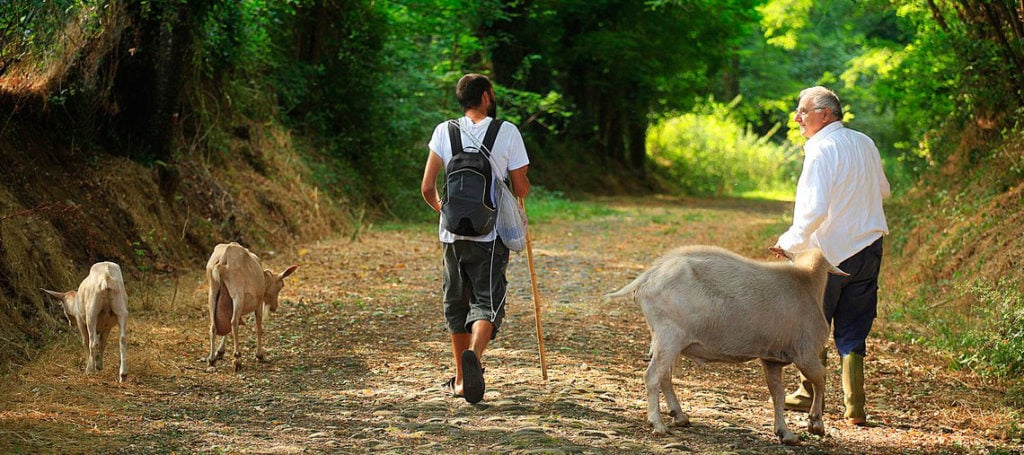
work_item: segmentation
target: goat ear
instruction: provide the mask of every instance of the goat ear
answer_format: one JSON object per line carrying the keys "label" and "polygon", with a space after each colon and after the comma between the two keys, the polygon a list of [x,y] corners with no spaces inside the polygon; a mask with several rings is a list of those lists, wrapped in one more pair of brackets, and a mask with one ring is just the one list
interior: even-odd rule
{"label": "goat ear", "polygon": [[297,270],[298,266],[299,265],[292,265],[283,271],[279,276],[280,279],[284,279],[292,274]]}
{"label": "goat ear", "polygon": [[830,264],[829,263],[829,267],[828,272],[831,274],[841,276],[850,276],[850,274],[842,270],[837,267]]}
{"label": "goat ear", "polygon": [[59,300],[63,301],[67,293],[65,292],[60,292],[52,291],[40,288],[41,291]]}

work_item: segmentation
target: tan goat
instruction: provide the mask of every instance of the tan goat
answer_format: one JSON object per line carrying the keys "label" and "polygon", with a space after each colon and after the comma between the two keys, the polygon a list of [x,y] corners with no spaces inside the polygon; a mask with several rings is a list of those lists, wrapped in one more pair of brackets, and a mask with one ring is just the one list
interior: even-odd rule
{"label": "tan goat", "polygon": [[101,262],[93,265],[88,276],[83,280],[76,291],[59,292],[41,289],[44,292],[61,301],[64,312],[70,324],[77,327],[80,333],[86,356],[86,373],[93,373],[102,369],[102,357],[110,331],[116,324],[119,328],[120,364],[118,381],[123,383],[127,377],[127,298],[120,266],[111,262]]}
{"label": "tan goat", "polygon": [[645,381],[648,397],[648,420],[654,427],[654,434],[665,434],[667,430],[659,411],[659,391],[663,394],[676,425],[689,426],[689,417],[682,411],[672,386],[672,371],[677,358],[682,355],[692,359],[699,365],[707,361],[736,363],[761,359],[774,407],[774,431],[782,443],[798,444],[799,438],[788,430],[783,414],[784,392],[782,373],[784,365],[792,363],[813,383],[813,400],[809,415],[808,430],[817,435],[824,435],[822,416],[825,376],[820,354],[828,336],[828,327],[821,307],[828,273],[845,274],[827,262],[819,249],[809,250],[796,257],[795,262],[757,262],[717,247],[693,246],[673,250],[656,261],[654,265],[629,284],[606,297],[621,297],[632,293],[641,307],[651,331],[652,358],[646,372]]}
{"label": "tan goat", "polygon": [[[216,245],[206,267],[209,290],[210,331],[210,351],[208,362],[211,367],[223,356],[228,333],[232,334],[234,349],[234,368],[237,372],[241,367],[240,354],[238,344],[238,328],[244,316],[255,312],[255,327],[257,342],[256,359],[263,362],[265,356],[262,343],[262,326],[264,310],[276,311],[278,307],[278,295],[284,284],[284,279],[290,275],[297,269],[297,265],[292,265],[279,274],[263,269],[258,257],[245,248],[236,243]],[[219,347],[215,348],[217,336],[223,336]]]}

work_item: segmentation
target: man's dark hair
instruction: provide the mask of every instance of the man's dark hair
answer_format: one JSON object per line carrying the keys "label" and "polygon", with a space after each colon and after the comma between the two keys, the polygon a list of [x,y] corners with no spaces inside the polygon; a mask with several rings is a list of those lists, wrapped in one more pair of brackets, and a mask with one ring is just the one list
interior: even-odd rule
{"label": "man's dark hair", "polygon": [[463,111],[477,107],[482,103],[482,95],[492,89],[492,85],[490,81],[486,76],[480,74],[473,73],[463,76],[458,82],[456,88],[456,97]]}

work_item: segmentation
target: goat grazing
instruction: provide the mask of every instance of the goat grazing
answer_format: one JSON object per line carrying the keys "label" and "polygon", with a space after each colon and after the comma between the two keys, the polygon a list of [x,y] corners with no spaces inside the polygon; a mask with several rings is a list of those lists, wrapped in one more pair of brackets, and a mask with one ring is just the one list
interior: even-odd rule
{"label": "goat grazing", "polygon": [[[234,349],[234,368],[237,372],[241,367],[240,354],[238,344],[238,328],[244,317],[250,313],[255,313],[255,327],[257,341],[256,360],[263,361],[265,357],[262,342],[262,326],[264,310],[276,311],[278,307],[278,295],[284,285],[284,279],[290,275],[297,269],[297,265],[292,265],[279,274],[263,269],[258,257],[245,248],[236,243],[216,245],[206,267],[209,290],[210,331],[210,351],[208,362],[210,366],[214,366],[217,360],[223,357],[227,335],[232,334]],[[217,336],[223,336],[219,347],[215,348]]]}
{"label": "goat grazing", "polygon": [[86,373],[94,373],[102,369],[102,357],[110,331],[116,324],[119,328],[120,364],[118,381],[123,383],[127,377],[127,298],[120,266],[111,262],[101,262],[93,265],[88,276],[83,280],[76,291],[59,292],[41,289],[45,293],[61,301],[65,315],[72,326],[78,326],[86,356]]}
{"label": "goat grazing", "polygon": [[672,386],[672,369],[680,354],[692,359],[699,365],[708,362],[738,363],[760,358],[764,370],[774,407],[774,432],[785,445],[797,444],[800,439],[787,428],[784,416],[783,366],[792,363],[813,383],[813,397],[808,426],[809,432],[824,435],[822,413],[824,396],[825,370],[819,356],[828,336],[828,326],[821,308],[828,272],[846,275],[826,261],[820,250],[814,249],[801,253],[793,263],[767,263],[754,261],[717,247],[691,246],[674,250],[663,256],[631,283],[606,297],[622,297],[631,293],[640,305],[651,331],[651,361],[646,371],[645,382],[648,395],[648,420],[653,425],[655,434],[665,434],[667,430],[659,411],[659,391],[663,393],[675,425],[689,426],[689,417],[682,411]]}

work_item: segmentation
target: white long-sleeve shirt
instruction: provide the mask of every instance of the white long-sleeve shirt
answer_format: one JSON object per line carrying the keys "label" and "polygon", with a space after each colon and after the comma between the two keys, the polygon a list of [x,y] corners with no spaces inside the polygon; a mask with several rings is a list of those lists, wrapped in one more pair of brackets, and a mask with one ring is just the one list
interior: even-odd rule
{"label": "white long-sleeve shirt", "polygon": [[812,247],[820,248],[829,262],[836,266],[889,232],[883,210],[882,200],[890,195],[890,186],[885,176],[879,153],[873,141],[863,133],[847,128],[841,122],[837,121],[824,127],[810,138],[804,146],[805,157],[796,192],[793,225],[778,239],[777,246],[794,254]]}

